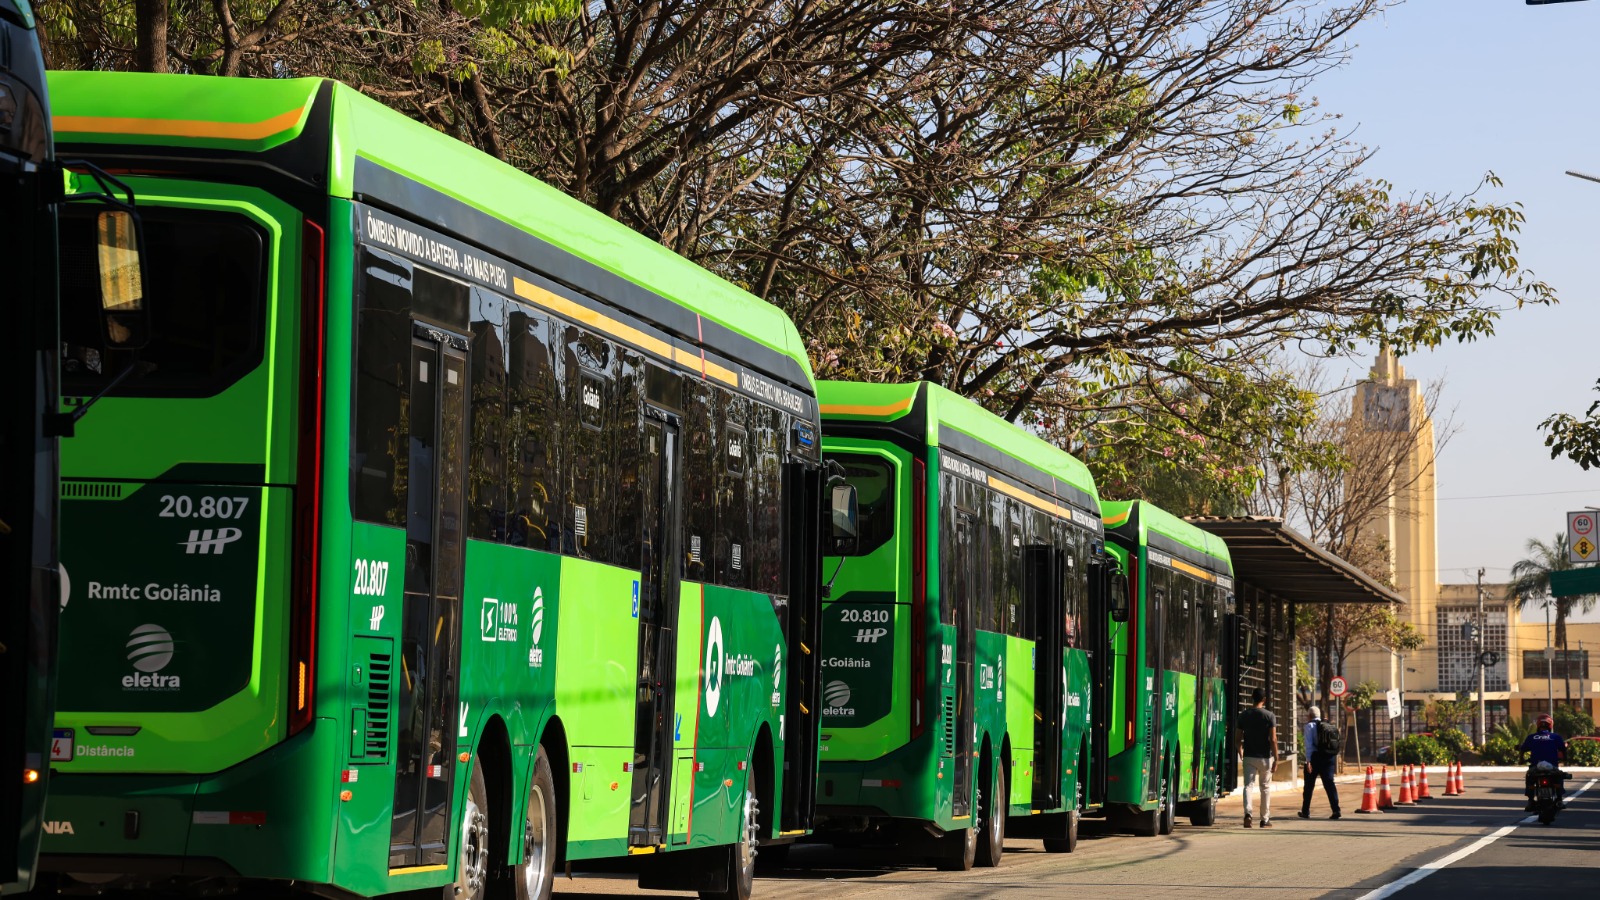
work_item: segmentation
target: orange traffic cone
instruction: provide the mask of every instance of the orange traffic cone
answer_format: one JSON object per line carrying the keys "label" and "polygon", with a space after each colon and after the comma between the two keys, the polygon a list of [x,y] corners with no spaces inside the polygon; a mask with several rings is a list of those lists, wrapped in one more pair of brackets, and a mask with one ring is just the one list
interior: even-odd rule
{"label": "orange traffic cone", "polygon": [[1377,793],[1373,767],[1367,766],[1361,805],[1355,812],[1359,813],[1377,813]]}
{"label": "orange traffic cone", "polygon": [[1461,763],[1457,760],[1456,769],[1456,778],[1457,790],[1459,794],[1464,794],[1465,790]]}
{"label": "orange traffic cone", "polygon": [[1394,808],[1395,804],[1391,794],[1389,782],[1387,776],[1387,766],[1382,766],[1379,789],[1378,807],[1381,811]]}
{"label": "orange traffic cone", "polygon": [[1460,794],[1458,787],[1457,775],[1454,763],[1447,766],[1445,796],[1456,796]]}
{"label": "orange traffic cone", "polygon": [[1412,792],[1411,766],[1408,765],[1403,768],[1401,783],[1400,794],[1396,801],[1397,805],[1414,805],[1415,801]]}
{"label": "orange traffic cone", "polygon": [[1417,787],[1417,793],[1414,799],[1419,800],[1425,800],[1434,799],[1430,792],[1426,772],[1426,766],[1422,765],[1418,767],[1419,773],[1419,779]]}

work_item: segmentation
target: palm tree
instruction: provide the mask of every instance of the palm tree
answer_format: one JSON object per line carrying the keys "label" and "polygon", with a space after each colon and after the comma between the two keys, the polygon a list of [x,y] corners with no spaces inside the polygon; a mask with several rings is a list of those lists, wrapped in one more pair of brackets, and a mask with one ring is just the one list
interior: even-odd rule
{"label": "palm tree", "polygon": [[[1537,599],[1550,604],[1550,572],[1572,569],[1565,533],[1557,533],[1553,541],[1548,544],[1537,539],[1529,539],[1526,546],[1529,557],[1515,563],[1511,570],[1511,581],[1507,589],[1506,599],[1520,612],[1524,606]],[[1566,619],[1575,610],[1588,611],[1593,609],[1600,595],[1588,594],[1553,598],[1555,642],[1562,650],[1565,684],[1564,692],[1567,704],[1571,705],[1570,669],[1568,665]],[[1547,669],[1547,677],[1553,674]]]}

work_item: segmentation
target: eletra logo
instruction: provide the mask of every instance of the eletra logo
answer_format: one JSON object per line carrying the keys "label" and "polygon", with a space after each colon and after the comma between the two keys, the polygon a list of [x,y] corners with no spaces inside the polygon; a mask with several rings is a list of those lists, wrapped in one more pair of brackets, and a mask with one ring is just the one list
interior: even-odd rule
{"label": "eletra logo", "polygon": [[849,703],[852,695],[849,685],[841,680],[830,681],[825,690],[824,699],[829,707],[843,707]]}
{"label": "eletra logo", "polygon": [[134,627],[126,644],[128,659],[137,672],[122,677],[121,684],[124,689],[151,690],[178,690],[181,686],[180,676],[174,675],[164,675],[158,673],[170,663],[174,655],[175,643],[169,632],[159,625],[146,624]]}
{"label": "eletra logo", "polygon": [[139,671],[149,673],[158,672],[170,663],[173,656],[174,644],[170,633],[160,626],[153,623],[134,627],[127,644],[129,662]]}

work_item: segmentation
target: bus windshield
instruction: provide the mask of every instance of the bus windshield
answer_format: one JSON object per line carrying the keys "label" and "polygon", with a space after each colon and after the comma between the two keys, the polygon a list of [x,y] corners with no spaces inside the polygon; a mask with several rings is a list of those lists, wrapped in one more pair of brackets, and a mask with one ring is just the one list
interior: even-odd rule
{"label": "bus windshield", "polygon": [[95,255],[97,246],[93,211],[61,217],[62,391],[69,395],[95,395],[136,357],[141,368],[112,393],[123,396],[214,396],[254,368],[261,359],[267,238],[259,227],[243,216],[224,212],[142,207],[149,280],[146,295],[156,299],[149,345],[135,352],[105,349]]}
{"label": "bus windshield", "polygon": [[890,460],[875,456],[845,453],[841,454],[827,454],[827,458],[838,462],[844,469],[846,481],[857,489],[859,510],[858,517],[858,542],[852,556],[866,556],[894,538],[896,483],[897,468]]}

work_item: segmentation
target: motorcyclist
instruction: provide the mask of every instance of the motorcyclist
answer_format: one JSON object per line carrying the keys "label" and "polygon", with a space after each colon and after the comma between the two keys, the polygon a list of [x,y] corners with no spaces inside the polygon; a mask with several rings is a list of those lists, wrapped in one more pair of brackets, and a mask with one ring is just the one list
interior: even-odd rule
{"label": "motorcyclist", "polygon": [[[1547,714],[1541,714],[1537,720],[1537,730],[1528,736],[1518,749],[1529,754],[1529,767],[1525,780],[1529,811],[1534,810],[1534,777],[1541,763],[1546,763],[1555,770],[1560,784],[1559,763],[1565,759],[1566,741],[1553,730],[1553,719]],[[1564,808],[1564,799],[1558,795],[1558,804]]]}

